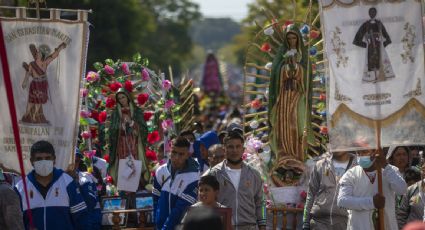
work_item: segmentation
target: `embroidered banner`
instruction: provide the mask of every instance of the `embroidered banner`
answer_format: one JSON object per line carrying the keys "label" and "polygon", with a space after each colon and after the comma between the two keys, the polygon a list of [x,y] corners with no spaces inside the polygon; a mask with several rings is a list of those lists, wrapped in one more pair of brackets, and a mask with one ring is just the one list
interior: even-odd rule
{"label": "embroidered banner", "polygon": [[352,0],[342,1],[321,0],[321,17],[323,28],[325,50],[328,63],[327,73],[329,77],[328,82],[328,119],[330,138],[330,146],[331,150],[354,149],[365,145],[376,146],[376,126],[379,120],[381,129],[381,143],[383,147],[393,144],[425,144],[425,96],[423,90],[425,84],[422,15],[421,1],[397,1],[393,0],[375,1]]}
{"label": "embroidered banner", "polygon": [[[33,143],[39,140],[48,140],[54,145],[56,153],[56,167],[66,169],[70,162],[75,148],[78,124],[79,98],[79,87],[81,78],[84,73],[88,39],[88,23],[82,15],[86,15],[86,12],[79,12],[78,20],[45,19],[39,20],[27,18],[1,18],[4,38],[12,83],[12,87],[18,121],[26,173],[33,168],[30,163],[30,148]],[[4,76],[1,72],[0,87],[0,106],[1,110],[0,123],[0,162],[6,167],[20,172],[8,106],[5,86],[3,80]]]}

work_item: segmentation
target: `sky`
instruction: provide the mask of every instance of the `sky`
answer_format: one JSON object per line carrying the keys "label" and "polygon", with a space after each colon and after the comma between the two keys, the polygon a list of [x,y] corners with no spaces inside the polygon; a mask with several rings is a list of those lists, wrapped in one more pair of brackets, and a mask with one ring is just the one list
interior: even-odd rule
{"label": "sky", "polygon": [[248,10],[247,4],[256,1],[254,0],[191,0],[196,3],[200,6],[200,10],[204,17],[229,17],[237,21],[241,21],[247,14]]}

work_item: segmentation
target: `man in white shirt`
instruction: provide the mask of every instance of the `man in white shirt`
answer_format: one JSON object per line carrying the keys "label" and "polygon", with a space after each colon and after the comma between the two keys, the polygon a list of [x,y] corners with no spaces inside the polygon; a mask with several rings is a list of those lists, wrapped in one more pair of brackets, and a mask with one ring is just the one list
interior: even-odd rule
{"label": "man in white shirt", "polygon": [[220,189],[217,201],[227,207],[232,208],[232,221],[235,230],[256,230],[258,226],[258,230],[265,230],[266,225],[265,208],[263,196],[263,183],[259,173],[254,169],[242,161],[242,156],[244,149],[244,138],[240,133],[232,131],[228,133],[224,140],[226,159],[205,173],[207,174],[214,175],[220,183]]}
{"label": "man in white shirt", "polygon": [[[340,180],[340,186],[338,198],[338,207],[349,209],[349,216],[347,230],[353,230],[357,229],[368,230],[376,229],[375,227],[378,222],[377,215],[377,209],[384,208],[384,216],[385,224],[384,229],[389,230],[398,230],[397,220],[395,214],[395,195],[401,195],[407,192],[407,186],[404,180],[401,176],[396,167],[388,164],[383,154],[378,154],[373,150],[358,151],[357,160],[358,165],[347,171]],[[378,181],[376,169],[382,168],[382,181],[383,195],[378,194]]]}

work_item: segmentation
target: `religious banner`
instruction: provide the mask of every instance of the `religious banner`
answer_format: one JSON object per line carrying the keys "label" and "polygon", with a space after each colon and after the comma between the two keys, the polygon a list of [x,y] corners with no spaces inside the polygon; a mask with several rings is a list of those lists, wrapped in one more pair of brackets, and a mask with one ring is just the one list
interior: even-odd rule
{"label": "religious banner", "polygon": [[[60,10],[52,10],[50,19],[38,19],[22,17],[25,13],[22,9],[18,9],[17,18],[0,18],[2,26],[10,73],[14,100],[16,110],[25,167],[26,172],[32,169],[30,162],[30,148],[33,143],[39,140],[46,140],[52,143],[55,148],[56,156],[56,167],[66,169],[70,163],[75,150],[78,124],[79,98],[79,91],[80,81],[85,72],[85,64],[88,40],[88,32],[87,12],[79,11],[74,12],[79,18],[75,20],[60,19]],[[8,106],[6,91],[4,80],[5,75],[2,71],[0,82],[0,106],[1,110],[0,123],[0,161],[5,167],[19,171],[18,159]]]}
{"label": "religious banner", "polygon": [[327,58],[328,90],[328,119],[330,139],[330,146],[331,150],[355,149],[367,146],[373,147],[377,146],[377,129],[380,133],[381,146],[388,146],[394,144],[425,144],[425,96],[423,90],[425,84],[422,15],[421,1],[415,0],[404,1],[392,0],[375,1],[365,0],[321,0],[321,20],[323,28],[325,53]]}

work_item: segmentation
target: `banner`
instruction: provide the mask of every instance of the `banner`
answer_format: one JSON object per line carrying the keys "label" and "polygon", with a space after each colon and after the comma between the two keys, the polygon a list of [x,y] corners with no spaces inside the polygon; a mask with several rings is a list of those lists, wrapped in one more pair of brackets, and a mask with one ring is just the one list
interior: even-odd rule
{"label": "banner", "polygon": [[[81,78],[84,74],[88,40],[88,23],[78,17],[76,21],[56,19],[46,19],[38,20],[31,18],[1,18],[4,38],[12,83],[12,87],[18,121],[25,168],[26,172],[32,169],[30,162],[30,146],[38,140],[47,140],[53,144],[56,154],[56,167],[66,169],[73,157],[78,132],[79,88]],[[0,162],[6,167],[20,172],[8,107],[6,91],[2,71],[0,82],[0,138]]]}
{"label": "banner", "polygon": [[321,0],[321,19],[323,30],[325,51],[328,62],[328,119],[330,139],[330,146],[332,150],[354,149],[367,146],[375,147],[377,143],[376,136],[377,126],[381,133],[381,145],[386,146],[394,144],[425,144],[425,96],[423,90],[425,82],[422,13],[421,2],[416,0],[403,1],[391,0],[376,1],[364,0]]}

